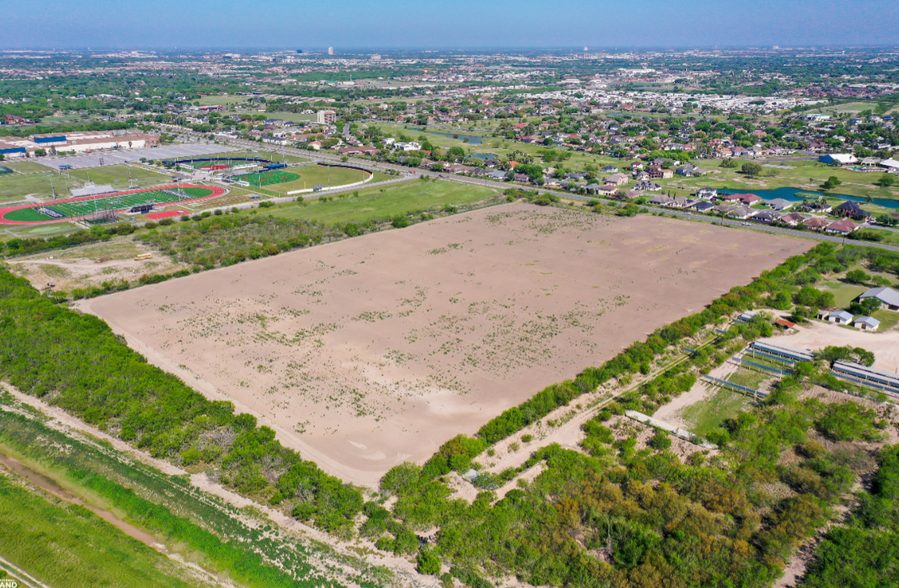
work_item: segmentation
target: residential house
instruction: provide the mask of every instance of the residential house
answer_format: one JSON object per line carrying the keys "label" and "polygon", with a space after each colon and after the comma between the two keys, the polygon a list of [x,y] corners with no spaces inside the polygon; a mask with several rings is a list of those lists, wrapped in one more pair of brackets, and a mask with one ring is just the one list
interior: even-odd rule
{"label": "residential house", "polygon": [[682,176],[689,177],[697,177],[705,174],[705,172],[699,168],[691,164],[689,164],[676,168],[675,173]]}
{"label": "residential house", "polygon": [[800,208],[806,211],[816,213],[828,213],[832,211],[833,207],[824,200],[819,200],[815,201],[804,201],[800,206]]}
{"label": "residential house", "polygon": [[783,216],[779,219],[779,222],[786,224],[790,226],[796,226],[806,220],[801,214],[795,213],[790,213]]}
{"label": "residential house", "polygon": [[657,183],[649,181],[641,182],[635,186],[635,189],[639,191],[651,191],[649,192],[659,191],[663,188]]}
{"label": "residential house", "polygon": [[603,183],[612,185],[617,186],[622,186],[628,184],[628,179],[626,175],[617,173],[610,176],[603,178]]}
{"label": "residential house", "polygon": [[829,222],[825,219],[818,217],[812,217],[803,221],[803,225],[808,228],[814,230],[821,230],[828,226]]}
{"label": "residential house", "polygon": [[696,201],[692,206],[693,209],[701,213],[705,213],[712,209],[714,209],[716,205],[710,202],[706,201]]}
{"label": "residential house", "polygon": [[734,208],[734,209],[727,213],[727,216],[735,219],[744,220],[753,216],[756,211],[745,205],[741,205]]}
{"label": "residential house", "polygon": [[780,212],[772,210],[771,211],[765,210],[756,213],[752,218],[757,221],[769,224],[779,220],[783,216]]}
{"label": "residential house", "polygon": [[766,202],[767,205],[773,209],[779,211],[784,211],[789,209],[793,207],[794,203],[790,201],[781,198],[777,198]]}
{"label": "residential house", "polygon": [[698,190],[694,196],[700,199],[706,200],[710,200],[717,197],[718,193],[716,189],[709,187],[705,187]]}
{"label": "residential house", "polygon": [[874,298],[880,301],[882,310],[883,309],[894,311],[899,311],[899,292],[889,287],[880,287],[870,289],[859,296],[859,300],[863,300],[869,298]]}
{"label": "residential house", "polygon": [[657,167],[651,167],[648,171],[649,179],[668,179],[673,178],[674,173],[672,170],[668,170]]}
{"label": "residential house", "polygon": [[850,220],[846,219],[831,223],[824,228],[825,232],[834,233],[842,235],[847,235],[859,228],[859,226]]}
{"label": "residential house", "polygon": [[833,213],[836,216],[858,219],[867,219],[870,215],[867,211],[863,210],[857,202],[851,201],[847,201],[834,208]]}
{"label": "residential house", "polygon": [[740,202],[750,207],[754,203],[762,201],[762,198],[754,194],[748,193],[737,193],[735,194],[729,194],[720,198],[723,200],[729,202]]}
{"label": "residential house", "polygon": [[634,190],[620,190],[620,189],[616,191],[615,196],[620,199],[625,200],[631,200],[636,198],[642,195],[638,191]]}
{"label": "residential house", "polygon": [[668,207],[674,205],[674,199],[668,196],[663,194],[653,196],[648,203],[655,206],[664,206]]}

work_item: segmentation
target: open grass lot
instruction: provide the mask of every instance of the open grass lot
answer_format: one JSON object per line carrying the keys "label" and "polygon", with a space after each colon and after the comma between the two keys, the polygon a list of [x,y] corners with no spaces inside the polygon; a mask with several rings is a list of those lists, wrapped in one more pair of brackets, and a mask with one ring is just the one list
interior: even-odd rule
{"label": "open grass lot", "polygon": [[359,196],[348,195],[344,198],[337,197],[333,200],[312,199],[300,205],[291,205],[277,208],[271,213],[275,216],[299,220],[314,220],[328,224],[359,223],[371,220],[383,220],[399,214],[407,214],[418,211],[431,210],[445,206],[460,206],[480,201],[496,195],[497,191],[493,189],[447,182],[424,182],[417,179],[405,183],[359,191]]}
{"label": "open grass lot", "polygon": [[186,570],[160,553],[125,534],[82,507],[64,502],[24,482],[0,467],[0,515],[3,531],[0,535],[0,555],[35,578],[50,585],[77,588],[91,588],[102,586],[187,587],[204,585],[199,582],[180,579],[187,576]]}
{"label": "open grass lot", "polygon": [[845,308],[852,301],[868,289],[867,287],[848,283],[841,280],[832,280],[822,285],[825,289],[834,293],[835,301],[836,305],[841,308]]}
{"label": "open grass lot", "polygon": [[244,96],[228,95],[224,96],[220,95],[211,95],[209,96],[204,96],[200,97],[199,102],[201,106],[212,106],[210,105],[224,106],[232,104],[245,104],[249,98]]}
{"label": "open grass lot", "polygon": [[314,121],[316,120],[316,115],[308,115],[299,113],[285,112],[279,112],[267,112],[266,115],[268,119],[278,119],[295,122]]}
{"label": "open grass lot", "polygon": [[96,184],[110,184],[123,190],[129,189],[129,166],[131,175],[141,187],[157,185],[171,181],[170,177],[138,166],[117,165],[71,171],[70,176],[51,172],[47,167],[31,162],[20,162],[19,165],[32,165],[41,168],[40,172],[29,167],[27,172],[20,174],[7,174],[0,177],[0,202],[19,202],[29,195],[44,199],[51,199],[54,189],[58,197],[69,197],[72,189],[84,186],[88,178]]}
{"label": "open grass lot", "polygon": [[886,332],[894,329],[899,323],[899,312],[880,309],[871,314],[875,318],[880,321],[879,332]]}
{"label": "open grass lot", "polygon": [[703,436],[720,427],[725,420],[735,417],[739,413],[748,410],[753,402],[751,398],[725,389],[718,389],[713,395],[708,398],[699,401],[684,408],[681,413],[681,417],[689,430],[698,435]]}
{"label": "open grass lot", "polygon": [[13,161],[6,161],[0,162],[0,164],[22,174],[45,173],[49,170],[47,167],[32,161],[26,161],[17,160]]}
{"label": "open grass lot", "polygon": [[62,222],[58,223],[32,226],[6,226],[5,230],[13,233],[17,236],[23,238],[45,238],[68,233],[77,230],[79,227],[69,222]]}
{"label": "open grass lot", "polygon": [[78,309],[99,315],[154,363],[182,377],[211,398],[230,399],[274,429],[282,442],[346,481],[373,486],[387,470],[401,462],[426,460],[446,440],[460,433],[471,434],[497,414],[588,365],[598,365],[656,328],[700,309],[722,293],[812,245],[803,240],[690,224],[648,215],[627,219],[516,202],[283,254],[78,303]]}
{"label": "open grass lot", "polygon": [[272,173],[278,173],[282,171],[286,171],[291,174],[295,174],[300,177],[296,180],[264,186],[269,190],[283,194],[292,191],[298,190],[313,189],[314,185],[321,184],[325,190],[331,187],[337,187],[362,181],[370,177],[371,173],[348,168],[330,167],[315,165],[303,165],[305,166],[292,167],[287,170],[277,170]]}
{"label": "open grass lot", "polygon": [[[54,186],[57,194],[67,196],[69,192],[64,179],[48,171],[42,173],[16,174],[7,174],[0,176],[0,202],[14,202],[23,200],[27,196],[33,196],[43,199],[48,199],[52,196]],[[76,183],[75,187],[80,186],[80,182]]]}
{"label": "open grass lot", "polygon": [[111,184],[118,188],[125,189],[129,186],[129,177],[133,178],[139,186],[146,187],[171,182],[171,178],[166,175],[146,169],[137,165],[121,165],[104,166],[87,169],[72,170],[68,172],[72,178],[76,178],[85,183],[88,179],[97,184]]}

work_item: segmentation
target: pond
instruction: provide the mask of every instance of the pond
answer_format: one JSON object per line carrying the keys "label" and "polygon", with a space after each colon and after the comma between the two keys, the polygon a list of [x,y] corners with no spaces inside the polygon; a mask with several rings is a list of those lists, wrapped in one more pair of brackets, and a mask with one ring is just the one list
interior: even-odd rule
{"label": "pond", "polygon": [[457,133],[444,133],[417,128],[415,130],[426,133],[464,141],[472,145],[478,145],[482,144],[482,137]]}
{"label": "pond", "polygon": [[[719,190],[719,193],[725,194],[744,193],[753,193],[766,200],[770,200],[778,198],[793,202],[800,202],[807,199],[811,199],[823,196],[832,199],[848,200],[864,204],[868,202],[862,197],[831,193],[822,193],[785,187],[770,190],[743,190],[725,189]],[[899,200],[880,198],[874,198],[871,203],[875,205],[890,209],[899,209]]]}

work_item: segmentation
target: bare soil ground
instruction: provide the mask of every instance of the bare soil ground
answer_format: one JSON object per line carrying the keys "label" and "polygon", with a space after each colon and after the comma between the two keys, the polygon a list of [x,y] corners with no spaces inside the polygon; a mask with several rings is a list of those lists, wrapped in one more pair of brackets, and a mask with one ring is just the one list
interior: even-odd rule
{"label": "bare soil ground", "polygon": [[552,383],[574,375],[585,366],[599,364],[660,326],[699,310],[716,297],[811,246],[807,241],[647,216],[625,219],[518,203],[495,207],[215,270],[79,303],[79,307],[104,319],[152,362],[174,373],[211,398],[233,400],[239,411],[248,411],[276,430],[281,441],[345,480],[373,487],[386,470],[404,461],[424,461],[447,439],[459,433],[474,433],[486,421]]}
{"label": "bare soil ground", "polygon": [[[124,280],[133,281],[145,274],[171,273],[187,266],[178,263],[147,246],[134,241],[129,236],[60,251],[47,252],[15,258],[8,261],[11,270],[27,279],[35,288],[42,290],[51,282],[55,283],[54,290],[69,292],[74,289],[100,285],[104,282]],[[152,258],[135,262],[134,257],[151,252]]]}
{"label": "bare soil ground", "polygon": [[791,346],[799,349],[820,350],[828,346],[845,346],[860,347],[874,353],[875,357],[874,367],[895,373],[899,373],[899,331],[890,331],[882,333],[869,333],[828,323],[812,321],[807,325],[797,326],[795,334],[776,337],[772,342]]}

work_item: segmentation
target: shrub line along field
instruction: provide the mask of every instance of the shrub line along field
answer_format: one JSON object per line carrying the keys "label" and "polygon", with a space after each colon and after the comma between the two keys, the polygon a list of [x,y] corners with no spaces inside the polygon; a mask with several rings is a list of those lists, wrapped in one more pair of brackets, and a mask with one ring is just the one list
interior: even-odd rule
{"label": "shrub line along field", "polygon": [[[23,225],[46,224],[87,216],[96,212],[98,205],[108,208],[112,206],[115,212],[123,212],[133,207],[151,204],[163,206],[213,198],[225,194],[226,190],[218,187],[188,184],[181,184],[127,191],[104,195],[62,200],[4,208],[0,209],[0,224]],[[182,198],[180,193],[187,197]],[[40,210],[51,211],[46,213]]]}
{"label": "shrub line along field", "polygon": [[174,373],[211,398],[231,400],[275,429],[281,441],[347,481],[373,486],[388,469],[404,461],[424,461],[446,440],[460,432],[471,434],[492,417],[530,397],[537,390],[603,361],[660,326],[696,311],[732,287],[812,245],[806,241],[707,226],[697,227],[658,217],[615,218],[571,210],[509,204],[286,254],[78,303],[80,309],[102,317],[149,361]]}

